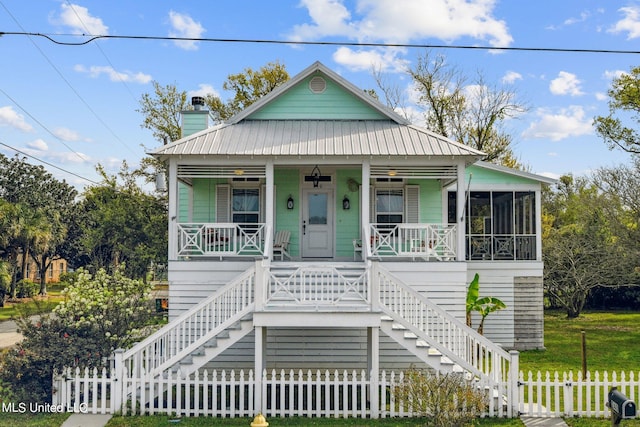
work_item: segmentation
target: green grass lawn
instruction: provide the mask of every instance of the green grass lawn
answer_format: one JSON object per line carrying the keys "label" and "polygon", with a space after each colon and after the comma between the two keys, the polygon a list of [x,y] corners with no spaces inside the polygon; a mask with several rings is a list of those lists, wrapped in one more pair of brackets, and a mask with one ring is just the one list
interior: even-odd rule
{"label": "green grass lawn", "polygon": [[541,371],[573,371],[576,375],[582,368],[581,343],[581,331],[585,331],[587,352],[587,369],[592,373],[599,371],[620,372],[633,370],[637,372],[640,365],[640,313],[630,312],[588,312],[575,319],[567,319],[564,312],[557,311],[545,312],[545,332],[544,343],[547,350],[541,351],[529,351],[520,353],[520,370],[526,373],[530,370],[534,372]]}
{"label": "green grass lawn", "polygon": [[0,309],[0,321],[10,320],[24,313],[38,313],[49,312],[64,298],[61,294],[63,288],[62,285],[52,284],[47,286],[47,295],[44,297],[40,297],[30,298],[13,302],[5,302],[5,306]]}

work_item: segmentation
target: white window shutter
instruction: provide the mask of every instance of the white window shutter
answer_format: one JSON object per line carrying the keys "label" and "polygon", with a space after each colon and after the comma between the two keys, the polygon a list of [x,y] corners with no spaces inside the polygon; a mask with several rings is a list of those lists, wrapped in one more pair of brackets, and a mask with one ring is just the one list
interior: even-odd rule
{"label": "white window shutter", "polygon": [[221,223],[227,223],[231,222],[230,207],[230,186],[227,184],[221,184],[216,186],[216,222]]}
{"label": "white window shutter", "polygon": [[406,185],[405,188],[405,223],[420,223],[420,186],[416,185]]}

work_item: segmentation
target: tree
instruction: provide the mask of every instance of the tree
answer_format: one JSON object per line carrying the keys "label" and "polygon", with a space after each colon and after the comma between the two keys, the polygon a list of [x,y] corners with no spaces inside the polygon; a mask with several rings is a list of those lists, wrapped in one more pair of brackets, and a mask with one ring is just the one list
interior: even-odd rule
{"label": "tree", "polygon": [[478,329],[478,333],[483,334],[484,323],[487,316],[496,311],[506,308],[506,305],[499,299],[495,297],[479,297],[479,275],[476,273],[467,290],[466,305],[466,322],[467,326],[472,327],[472,314],[474,311],[479,313],[481,320]]}
{"label": "tree", "polygon": [[[257,70],[248,67],[241,73],[227,75],[227,79],[223,84],[223,90],[233,92],[233,97],[227,101],[223,101],[219,96],[207,95],[205,101],[210,111],[210,114],[216,122],[222,122],[244,109],[289,79],[285,66],[277,62],[271,62]],[[154,94],[143,94],[140,103],[140,107],[137,111],[143,114],[144,118],[141,126],[152,131],[154,138],[163,143],[175,141],[181,137],[181,131],[180,120],[182,111],[192,108],[188,103],[186,91],[181,90],[174,84],[162,85],[155,81],[153,82]]]}
{"label": "tree", "polygon": [[616,288],[630,283],[634,274],[635,257],[620,243],[620,236],[617,227],[624,209],[616,198],[599,190],[597,186],[584,177],[562,176],[555,190],[544,192],[545,203],[543,204],[550,228],[546,230],[543,251],[545,264],[544,281],[545,291],[552,304],[565,308],[568,318],[574,318],[579,316],[591,291],[598,287]]}
{"label": "tree", "polygon": [[[424,116],[427,128],[437,133],[486,153],[485,160],[511,167],[521,167],[511,149],[512,137],[503,129],[503,124],[506,119],[516,117],[527,110],[526,106],[518,100],[515,92],[507,87],[490,86],[480,72],[471,83],[458,69],[447,62],[444,56],[427,53],[418,58],[415,66],[407,70],[413,81],[418,97],[417,104],[424,109]],[[387,101],[392,100],[394,109],[403,103],[398,98],[398,91],[388,88],[378,75],[376,79],[384,94]]]}
{"label": "tree", "polygon": [[[10,250],[5,252],[5,259],[15,264],[18,258],[18,253],[22,254],[22,264],[19,272],[24,276],[29,255],[35,260],[40,268],[40,294],[46,294],[46,273],[54,256],[57,255],[66,238],[67,222],[77,194],[76,190],[64,181],[59,181],[41,166],[36,166],[27,162],[25,157],[16,156],[10,159],[0,154],[0,198],[13,206],[13,211],[5,210],[14,223],[10,226],[4,221],[4,226],[9,227],[11,231],[7,236],[13,236],[9,244]],[[15,289],[15,274],[12,288]]]}
{"label": "tree", "polygon": [[630,153],[640,154],[640,135],[637,129],[623,124],[623,119],[615,116],[620,115],[630,115],[624,120],[630,120],[636,123],[636,128],[640,121],[640,65],[631,69],[630,73],[623,74],[618,77],[613,79],[611,88],[607,92],[609,98],[609,116],[595,116],[594,123],[597,134],[601,136],[610,149],[619,148]]}
{"label": "tree", "polygon": [[126,272],[130,277],[144,278],[151,263],[162,263],[166,262],[167,232],[166,222],[167,202],[166,198],[144,192],[137,183],[135,175],[124,161],[120,171],[116,176],[109,176],[100,165],[98,171],[102,177],[101,184],[88,187],[83,194],[78,209],[78,226],[80,230],[74,230],[74,234],[79,234],[79,245],[93,270],[110,269],[126,263]]}

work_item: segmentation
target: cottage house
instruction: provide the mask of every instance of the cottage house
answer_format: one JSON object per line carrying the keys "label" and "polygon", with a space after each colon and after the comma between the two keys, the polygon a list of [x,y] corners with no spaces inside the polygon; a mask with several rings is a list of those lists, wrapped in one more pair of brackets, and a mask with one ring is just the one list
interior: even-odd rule
{"label": "cottage house", "polygon": [[[209,117],[201,99],[194,98],[194,109],[183,113],[183,137],[150,153],[168,165],[169,225],[169,325],[125,353],[122,359],[130,371],[159,376],[165,370],[179,371],[185,377],[202,368],[222,370],[365,370],[370,377],[371,417],[383,404],[376,400],[377,372],[420,365],[443,371],[462,370],[478,378],[493,380],[510,399],[516,392],[504,386],[509,370],[517,367],[517,349],[543,348],[541,224],[541,185],[552,182],[548,178],[483,162],[484,153],[413,125],[322,64],[317,62],[225,123],[209,127]],[[478,272],[481,295],[499,297],[508,307],[488,317],[482,337],[464,324],[467,285]],[[265,410],[265,391],[255,387],[256,408]]]}

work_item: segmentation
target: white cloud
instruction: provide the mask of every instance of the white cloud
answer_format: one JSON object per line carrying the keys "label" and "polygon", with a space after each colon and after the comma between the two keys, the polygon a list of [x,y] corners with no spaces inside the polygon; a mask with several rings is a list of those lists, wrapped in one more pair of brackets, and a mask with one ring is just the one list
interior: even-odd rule
{"label": "white cloud", "polygon": [[26,132],[32,132],[34,129],[30,124],[25,121],[24,116],[19,114],[10,106],[6,106],[4,107],[0,107],[0,126],[6,126],[10,127]]}
{"label": "white cloud", "polygon": [[640,6],[626,6],[617,10],[626,16],[617,22],[614,26],[607,31],[614,33],[627,33],[627,38],[628,40],[640,37]]}
{"label": "white cloud", "polygon": [[511,84],[515,82],[517,80],[522,80],[523,78],[521,74],[514,71],[508,71],[502,78],[502,82],[506,84]]}
{"label": "white cloud", "polygon": [[545,177],[557,180],[559,180],[561,176],[560,174],[552,172],[537,172],[537,175],[545,176]]}
{"label": "white cloud", "polygon": [[601,101],[605,101],[609,98],[608,97],[606,93],[598,92],[596,93],[595,94],[596,100]]}
{"label": "white cloud", "polygon": [[51,20],[54,24],[63,25],[71,28],[71,33],[78,34],[107,35],[108,33],[108,27],[103,23],[101,18],[92,16],[89,12],[87,8],[75,4],[65,3],[61,3],[61,13],[57,16],[53,16]]}
{"label": "white cloud", "polygon": [[202,83],[198,85],[198,89],[196,90],[189,91],[188,94],[189,99],[192,97],[197,96],[206,97],[207,95],[211,95],[219,97],[220,96],[219,92],[215,90],[215,89],[212,85],[206,84],[202,84]]}
{"label": "white cloud", "polygon": [[627,74],[627,72],[623,70],[606,70],[604,73],[604,78],[608,80],[616,79],[621,77],[622,75]]}
{"label": "white cloud", "polygon": [[586,116],[584,109],[580,106],[570,106],[569,108],[563,109],[556,113],[543,109],[539,109],[536,113],[539,119],[531,124],[522,134],[523,138],[536,139],[549,139],[553,141],[559,141],[567,138],[592,134],[594,132],[591,118]]}
{"label": "white cloud", "polygon": [[578,96],[584,94],[582,91],[580,86],[582,82],[578,79],[576,75],[565,71],[560,71],[557,78],[556,78],[551,81],[549,88],[552,94],[557,95],[565,95]]}
{"label": "white cloud", "polygon": [[96,78],[104,74],[109,77],[110,81],[117,82],[129,82],[143,84],[147,84],[152,80],[152,76],[140,72],[136,73],[128,71],[120,72],[115,70],[109,66],[93,66],[87,67],[79,64],[74,66],[74,70],[81,73],[87,73],[91,78]]}
{"label": "white cloud", "polygon": [[355,51],[347,47],[340,47],[333,53],[333,60],[337,63],[346,67],[352,71],[370,71],[374,69],[384,72],[405,72],[408,61],[399,58],[398,55],[401,51],[397,49],[383,49],[361,50]]}
{"label": "white cloud", "polygon": [[62,127],[58,128],[57,128],[52,132],[55,136],[64,141],[79,141],[82,139],[79,133],[70,129]]}
{"label": "white cloud", "polygon": [[[172,29],[168,32],[170,37],[187,38],[200,38],[205,31],[201,24],[195,21],[188,15],[179,13],[172,10],[169,13],[169,18]],[[173,42],[179,47],[186,50],[197,50],[198,48],[196,41],[186,40],[181,40]]]}
{"label": "white cloud", "polygon": [[357,14],[356,19],[345,5],[343,0],[301,0],[301,6],[307,9],[312,22],[294,26],[290,36],[292,40],[311,40],[331,36],[338,36],[364,40],[380,40],[391,43],[405,43],[411,40],[423,40],[431,37],[449,41],[464,37],[469,37],[487,42],[492,46],[507,46],[514,42],[504,21],[496,19],[492,14],[496,0],[431,0],[426,8],[423,0],[358,0],[353,12]]}
{"label": "white cloud", "polygon": [[32,149],[34,150],[43,151],[47,151],[48,149],[48,145],[44,140],[40,139],[37,139],[33,141],[28,143],[27,142],[27,147]]}
{"label": "white cloud", "polygon": [[29,148],[24,148],[22,151],[29,155],[32,155],[41,159],[64,164],[70,164],[68,163],[78,164],[91,163],[91,157],[83,153],[75,152],[66,152],[44,151],[37,146],[32,149],[28,143]]}

